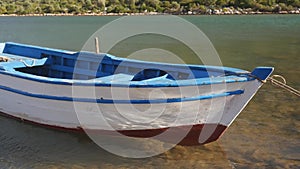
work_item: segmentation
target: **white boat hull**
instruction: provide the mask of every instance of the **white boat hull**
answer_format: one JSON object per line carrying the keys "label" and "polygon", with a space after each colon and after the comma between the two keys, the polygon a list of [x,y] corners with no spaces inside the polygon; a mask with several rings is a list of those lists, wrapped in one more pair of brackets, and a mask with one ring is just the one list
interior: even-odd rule
{"label": "white boat hull", "polygon": [[[262,84],[260,81],[256,80],[245,82],[227,84],[227,88],[212,92],[223,93],[229,89],[244,90],[243,94],[216,97],[216,98],[179,102],[167,103],[159,103],[151,107],[151,104],[112,104],[84,102],[77,102],[35,97],[30,94],[61,97],[72,96],[72,86],[58,85],[54,87],[50,84],[31,81],[3,75],[1,75],[4,80],[0,82],[2,87],[7,83],[12,84],[10,90],[0,89],[0,111],[10,116],[27,121],[48,126],[59,128],[75,130],[97,130],[106,132],[113,131],[118,131],[125,135],[136,137],[151,137],[168,129],[173,128],[174,137],[183,130],[189,130],[188,135],[179,143],[183,145],[191,145],[207,143],[216,140],[233,121]],[[203,125],[210,130],[205,132],[209,134],[204,141],[199,141],[199,139]],[[114,90],[110,87],[96,87],[98,92],[107,96],[111,95],[105,92]],[[166,88],[167,94],[171,92],[172,96],[163,95],[167,98],[173,98],[178,88]],[[209,91],[206,89],[212,87],[208,85],[195,87],[201,91]],[[157,90],[154,88],[144,88],[145,91]],[[142,93],[143,88],[137,88],[137,93]],[[140,98],[138,94],[132,95],[135,99]],[[88,92],[85,92],[83,97],[88,97]],[[198,95],[205,95],[213,93],[211,92]],[[171,141],[171,138],[167,138],[166,141]],[[131,93],[134,93],[134,89],[132,89]],[[21,91],[26,93],[19,93]]]}
{"label": "white boat hull", "polygon": [[[8,42],[0,44],[0,90],[0,111],[5,115],[38,124],[56,128],[85,131],[100,131],[106,134],[119,132],[125,135],[133,137],[153,137],[165,141],[174,142],[173,137],[183,136],[179,144],[186,145],[196,145],[215,141],[234,120],[273,71],[272,67],[256,67],[252,73],[240,69],[216,66],[172,64],[140,61],[120,58],[107,54],[96,54],[88,52],[73,52]],[[166,137],[161,137],[159,133],[167,133]]]}

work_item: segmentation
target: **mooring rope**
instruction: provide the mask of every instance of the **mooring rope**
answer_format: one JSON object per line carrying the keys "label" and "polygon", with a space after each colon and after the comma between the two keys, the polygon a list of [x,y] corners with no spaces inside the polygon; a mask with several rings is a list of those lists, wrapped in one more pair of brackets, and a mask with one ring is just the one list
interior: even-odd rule
{"label": "mooring rope", "polygon": [[[266,80],[270,81],[273,86],[279,87],[290,92],[291,93],[295,94],[296,96],[300,97],[300,91],[295,89],[290,86],[286,84],[286,81],[284,77],[280,75],[274,75],[270,77]],[[277,80],[276,78],[280,78],[282,81]]]}
{"label": "mooring rope", "polygon": [[[290,92],[290,93],[294,94],[299,97],[300,97],[300,91],[295,89],[290,86],[285,83],[287,83],[285,78],[283,76],[279,75],[274,75],[270,77],[266,80],[263,80],[256,76],[251,74],[252,73],[234,73],[230,74],[225,74],[226,76],[231,75],[236,75],[238,76],[245,75],[256,79],[262,83],[267,83],[269,80],[271,84],[276,87],[279,87]],[[276,78],[280,78],[282,81],[277,80]]]}

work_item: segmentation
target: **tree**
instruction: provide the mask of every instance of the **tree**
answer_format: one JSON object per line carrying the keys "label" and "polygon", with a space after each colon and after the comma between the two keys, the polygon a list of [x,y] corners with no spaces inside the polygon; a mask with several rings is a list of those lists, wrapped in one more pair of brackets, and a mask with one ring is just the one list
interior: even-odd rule
{"label": "tree", "polygon": [[84,7],[82,8],[88,11],[94,10],[93,9],[93,5],[91,1],[92,0],[86,0],[82,7]]}
{"label": "tree", "polygon": [[0,6],[0,14],[6,14],[7,12],[6,8],[4,7],[6,6]]}
{"label": "tree", "polygon": [[225,0],[216,0],[216,5],[222,7],[226,6],[227,4],[228,6],[228,2]]}
{"label": "tree", "polygon": [[180,3],[179,5],[176,1],[172,1],[171,6],[171,11],[174,12],[178,12],[180,8]]}
{"label": "tree", "polygon": [[16,6],[12,4],[10,4],[6,6],[7,15],[8,14],[14,14],[16,11]]}
{"label": "tree", "polygon": [[42,9],[44,13],[54,13],[54,9],[55,10],[53,6],[54,5],[47,4],[43,6]]}
{"label": "tree", "polygon": [[238,0],[235,2],[235,6],[237,7],[244,8],[253,8],[255,6],[256,2],[255,0]]}
{"label": "tree", "polygon": [[293,1],[292,6],[294,6],[300,8],[300,0],[294,0],[294,3]]}
{"label": "tree", "polygon": [[42,14],[43,12],[41,8],[42,7],[37,6],[39,7],[36,7],[36,9],[34,11],[35,14]]}
{"label": "tree", "polygon": [[67,5],[68,11],[68,13],[79,14],[80,12],[79,7],[76,5]]}
{"label": "tree", "polygon": [[39,13],[37,14],[46,13],[75,13],[98,12],[103,11],[106,6],[107,8],[107,12],[116,12],[114,13],[123,12],[142,12],[146,11],[149,12],[153,11],[171,13],[186,13],[189,11],[193,11],[195,13],[205,13],[206,9],[214,9],[220,7],[229,7],[233,6],[236,8],[252,8],[253,10],[270,11],[277,12],[281,10],[285,10],[290,11],[295,9],[293,8],[300,8],[300,0],[0,0],[0,14],[22,14]]}
{"label": "tree", "polygon": [[100,8],[104,8],[105,6],[105,0],[97,0],[97,6]]}

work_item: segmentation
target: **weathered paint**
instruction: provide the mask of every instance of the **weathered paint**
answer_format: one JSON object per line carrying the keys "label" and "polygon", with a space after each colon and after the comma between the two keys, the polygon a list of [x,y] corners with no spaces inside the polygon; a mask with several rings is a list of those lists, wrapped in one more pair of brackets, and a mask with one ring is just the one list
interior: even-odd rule
{"label": "weathered paint", "polygon": [[[69,130],[85,130],[100,131],[104,134],[113,134],[115,130],[127,136],[147,138],[171,130],[169,137],[165,137],[160,140],[171,142],[175,136],[187,129],[187,134],[179,144],[186,145],[196,145],[215,141],[235,119],[262,85],[262,80],[268,79],[274,68],[264,67],[258,67],[249,75],[248,71],[232,68],[211,66],[181,65],[157,63],[123,59],[107,54],[97,54],[59,50],[12,43],[0,44],[0,54],[17,59],[12,62],[0,62],[0,111],[8,116],[44,126]],[[74,65],[74,58],[81,54],[86,54],[82,61],[92,61],[97,57],[103,57],[103,65],[112,64],[102,69],[109,71],[123,62],[127,68],[116,74],[104,74],[100,77],[88,80],[82,79],[78,80],[57,78],[36,75],[14,70],[21,67],[35,66],[52,63],[51,59],[42,57],[49,55],[58,55],[66,65]],[[190,73],[186,79],[176,80],[168,78],[169,74],[139,81],[131,81],[138,78],[129,72],[129,67],[135,66],[140,70],[145,69],[147,65],[151,67],[150,71],[160,73],[160,67],[165,67],[175,75],[179,77],[179,72],[187,73],[186,68],[192,69],[192,74],[198,78],[193,78]],[[72,71],[73,69],[62,64],[55,67]],[[80,70],[76,73],[91,74],[88,70]],[[25,64],[23,59],[30,59]],[[59,72],[53,75],[64,74]],[[152,91],[156,91],[154,96]]]}

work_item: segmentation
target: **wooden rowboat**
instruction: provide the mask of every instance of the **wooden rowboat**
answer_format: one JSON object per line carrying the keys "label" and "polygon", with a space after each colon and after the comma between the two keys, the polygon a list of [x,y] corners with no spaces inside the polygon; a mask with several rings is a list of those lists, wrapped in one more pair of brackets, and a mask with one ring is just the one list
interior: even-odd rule
{"label": "wooden rowboat", "polygon": [[[155,137],[164,141],[173,142],[183,145],[193,145],[209,143],[218,139],[225,130],[234,120],[273,71],[273,67],[257,67],[251,72],[234,68],[216,66],[196,65],[186,65],[148,62],[116,57],[105,53],[97,54],[89,52],[74,52],[8,42],[0,44],[0,110],[2,114],[34,123],[51,127],[74,130],[96,130],[105,133],[116,131],[127,136],[144,138]],[[174,141],[174,137],[182,135],[180,141]],[[169,133],[161,136],[164,132]]]}

